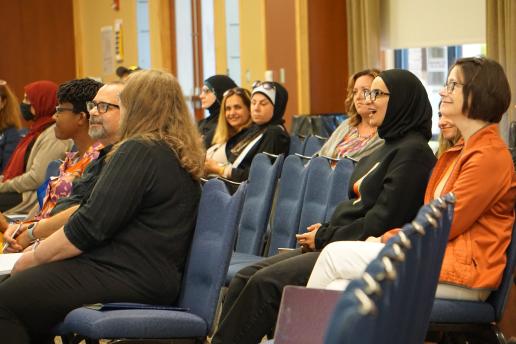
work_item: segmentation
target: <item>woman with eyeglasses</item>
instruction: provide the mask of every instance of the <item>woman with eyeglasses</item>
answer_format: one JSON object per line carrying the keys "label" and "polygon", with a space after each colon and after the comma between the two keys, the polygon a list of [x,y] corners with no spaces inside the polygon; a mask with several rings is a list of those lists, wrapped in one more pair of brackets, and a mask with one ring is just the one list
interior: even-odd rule
{"label": "woman with eyeglasses", "polygon": [[198,126],[204,141],[205,147],[207,148],[211,146],[219,118],[220,111],[224,93],[228,90],[237,87],[236,83],[228,76],[224,75],[215,75],[206,79],[202,88],[200,96],[202,108],[209,111],[209,116],[198,122]]}
{"label": "woman with eyeglasses", "polygon": [[343,157],[348,157],[358,161],[363,157],[369,155],[383,144],[383,140],[379,138],[376,127],[369,125],[369,113],[364,95],[364,91],[369,91],[373,80],[380,72],[378,69],[366,69],[351,76],[348,82],[347,96],[345,104],[349,117],[337,127],[330,137],[320,150],[314,155],[328,157],[334,159],[340,159]]}
{"label": "woman with eyeglasses", "polygon": [[276,155],[288,153],[290,138],[283,124],[284,122],[283,118],[286,108],[288,100],[288,92],[282,85],[276,82],[262,82],[258,81],[254,83],[251,95],[251,116],[253,123],[252,127],[246,131],[246,137],[240,145],[245,147],[238,154],[231,154],[229,159],[233,161],[231,170],[228,175],[229,179],[239,182],[247,180],[251,164],[254,157],[259,153],[265,152]]}
{"label": "woman with eyeglasses", "polygon": [[[57,92],[58,104],[54,116],[56,137],[61,140],[72,139],[77,151],[66,153],[66,157],[60,166],[58,174],[47,181],[46,189],[41,206],[37,205],[32,209],[25,220],[19,223],[11,224],[9,228],[0,226],[0,229],[4,230],[4,242],[10,243],[3,252],[18,252],[29,246],[34,240],[46,237],[40,234],[39,221],[50,217],[59,199],[67,197],[71,194],[74,180],[82,175],[84,171],[91,161],[97,159],[99,152],[103,147],[101,143],[89,136],[89,115],[85,104],[93,99],[103,84],[92,79],[86,78],[68,81],[60,85]],[[18,233],[16,238],[12,238],[14,231]]]}
{"label": "woman with eyeglasses", "polygon": [[16,263],[10,278],[0,283],[0,329],[4,343],[48,343],[53,336],[51,331],[70,311],[86,304],[116,302],[130,302],[154,304],[169,304],[178,297],[187,254],[190,247],[201,190],[199,180],[203,172],[204,151],[201,146],[201,139],[184,99],[179,82],[170,74],[152,69],[131,74],[120,95],[120,114],[122,121],[119,141],[108,154],[106,163],[91,194],[80,206],[65,225],[30,251],[25,252]]}
{"label": "woman with eyeglasses", "polygon": [[56,94],[58,86],[53,82],[44,80],[34,82],[25,86],[25,95],[20,107],[22,116],[31,123],[27,134],[21,139],[4,170],[0,186],[0,210],[7,214],[26,214],[37,204],[36,190],[44,181],[47,167],[50,161],[64,158],[66,152],[70,150],[72,146],[71,140],[59,140],[56,136],[53,116],[57,102]]}
{"label": "woman with eyeglasses", "polygon": [[283,289],[286,285],[306,285],[321,250],[332,242],[346,240],[365,240],[370,236],[379,237],[390,229],[398,227],[413,219],[423,202],[425,186],[436,159],[428,144],[431,134],[431,124],[432,110],[425,88],[416,76],[406,70],[389,70],[381,72],[372,82],[371,89],[364,92],[371,125],[378,128],[378,135],[385,141],[384,145],[358,162],[350,179],[348,194],[350,198],[338,205],[329,223],[308,226],[308,233],[297,235],[298,244],[303,248],[270,257],[239,271],[231,282],[222,311],[220,325],[211,343],[257,343],[274,328]]}
{"label": "woman with eyeglasses", "polygon": [[[506,251],[510,243],[514,216],[514,203],[516,199],[516,181],[512,159],[507,146],[500,136],[498,124],[509,106],[511,94],[509,84],[503,69],[496,61],[484,58],[464,58],[456,61],[450,70],[446,84],[441,90],[441,123],[445,121],[452,122],[462,134],[464,143],[442,153],[434,168],[426,189],[425,203],[453,191],[456,198],[450,232],[441,270],[436,294],[437,298],[477,301],[483,301],[499,286],[506,263]],[[343,289],[351,279],[360,277],[369,261],[373,260],[384,245],[382,243],[358,242],[339,242],[328,245],[321,254],[308,283],[309,287]],[[382,236],[383,243],[400,230],[395,229]]]}
{"label": "woman with eyeglasses", "polygon": [[217,175],[227,178],[231,176],[232,164],[249,142],[247,139],[247,129],[252,125],[252,121],[250,113],[250,92],[245,89],[236,87],[226,91],[223,99],[219,117],[213,140],[212,145],[207,151],[205,165],[205,175]]}
{"label": "woman with eyeglasses", "polygon": [[18,100],[5,80],[0,80],[0,173],[3,171],[12,154],[21,138],[20,130],[22,126],[20,119],[20,110]]}

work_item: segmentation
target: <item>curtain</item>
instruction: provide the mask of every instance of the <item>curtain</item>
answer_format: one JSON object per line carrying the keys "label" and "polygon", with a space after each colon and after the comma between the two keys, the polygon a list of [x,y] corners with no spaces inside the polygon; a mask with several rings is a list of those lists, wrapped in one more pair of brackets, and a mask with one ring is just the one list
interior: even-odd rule
{"label": "curtain", "polygon": [[350,75],[367,68],[380,67],[380,0],[346,0],[347,24],[348,48],[348,63]]}
{"label": "curtain", "polygon": [[516,20],[516,0],[486,0],[486,39],[487,57],[491,58],[499,62],[503,66],[508,77],[512,92],[511,105],[506,116],[505,115],[500,125],[501,134],[507,141],[508,137],[509,125],[510,121],[516,121]]}

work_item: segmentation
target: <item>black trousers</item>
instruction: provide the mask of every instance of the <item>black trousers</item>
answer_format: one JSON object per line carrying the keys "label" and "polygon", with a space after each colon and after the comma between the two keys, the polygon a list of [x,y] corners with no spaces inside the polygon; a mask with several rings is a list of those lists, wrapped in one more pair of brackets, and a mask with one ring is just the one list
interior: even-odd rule
{"label": "black trousers", "polygon": [[50,263],[21,272],[0,283],[0,337],[3,343],[14,343],[18,344],[47,342],[52,328],[62,320],[69,311],[87,304],[123,301],[132,302],[154,302],[137,291],[119,279],[114,278],[96,266],[77,259],[70,259],[63,261]]}
{"label": "black trousers", "polygon": [[276,323],[283,288],[288,285],[297,285],[302,286],[306,285],[320,252],[314,252],[301,254],[300,250],[280,254],[268,258],[258,263],[240,270],[231,281],[226,298],[222,309],[219,327],[212,340],[212,344],[255,344],[260,342],[262,338],[272,330]]}

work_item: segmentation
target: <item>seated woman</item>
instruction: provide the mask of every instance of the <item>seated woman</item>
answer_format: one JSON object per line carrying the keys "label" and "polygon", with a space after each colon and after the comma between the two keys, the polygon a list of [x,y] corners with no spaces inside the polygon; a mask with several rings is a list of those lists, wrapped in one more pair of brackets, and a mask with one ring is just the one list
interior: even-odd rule
{"label": "seated woman", "polygon": [[[64,161],[59,168],[59,175],[49,181],[41,209],[38,204],[33,208],[25,221],[10,226],[16,228],[20,225],[19,234],[16,239],[17,243],[16,247],[9,247],[6,252],[18,251],[26,247],[36,239],[34,232],[40,220],[49,217],[57,202],[61,198],[69,196],[72,190],[72,182],[81,175],[90,162],[98,157],[99,151],[103,146],[88,135],[89,127],[89,116],[85,102],[93,100],[98,90],[102,87],[102,83],[86,78],[73,80],[60,85],[57,94],[59,104],[53,117],[56,122],[55,129],[55,134],[58,139],[65,140],[72,139],[77,151],[67,153]],[[0,230],[8,229],[0,226]],[[6,233],[12,235],[13,230]]]}
{"label": "seated woman", "polygon": [[207,118],[205,118],[198,122],[199,131],[203,137],[205,147],[207,148],[211,146],[219,118],[219,114],[221,110],[221,103],[225,92],[230,89],[237,87],[236,83],[228,76],[224,75],[214,75],[205,80],[200,94],[201,104],[202,108],[208,110],[210,114]]}
{"label": "seated woman", "polygon": [[[454,214],[435,297],[441,298],[480,301],[486,299],[490,292],[499,286],[506,261],[505,253],[510,241],[514,219],[514,204],[516,197],[516,182],[512,160],[506,145],[499,134],[498,124],[510,103],[510,90],[507,78],[501,66],[495,61],[484,58],[466,58],[457,60],[451,69],[446,84],[440,92],[442,102],[441,111],[444,120],[452,121],[463,135],[464,143],[462,150],[451,149],[442,154],[434,169],[425,194],[425,203],[450,191],[456,195]],[[321,254],[308,283],[309,287],[323,288],[337,279],[342,279],[341,288],[345,287],[347,281],[360,276],[368,263],[377,255],[383,244],[366,242],[336,242],[326,247]],[[384,241],[394,234],[395,230],[382,237]]]}
{"label": "seated woman", "polygon": [[329,223],[309,226],[308,233],[297,235],[298,243],[304,247],[304,251],[316,251],[303,253],[298,250],[270,257],[239,271],[231,282],[223,307],[218,330],[211,343],[256,343],[274,327],[283,289],[287,285],[306,285],[320,250],[333,241],[346,240],[364,240],[370,236],[379,236],[392,228],[400,226],[413,218],[423,203],[424,189],[436,159],[428,144],[431,134],[431,124],[432,110],[425,88],[416,76],[406,70],[387,70],[374,79],[370,90],[365,92],[370,124],[378,129],[379,136],[385,140],[385,144],[370,155],[361,159],[357,164],[349,183],[349,199],[338,205]]}
{"label": "seated woman", "polygon": [[72,146],[71,140],[60,140],[56,138],[54,130],[54,121],[52,116],[55,112],[57,101],[56,97],[57,85],[50,81],[37,81],[25,86],[25,96],[20,106],[22,114],[26,120],[33,121],[26,136],[20,141],[3,172],[3,177],[0,183],[0,210],[7,214],[26,214],[37,204],[36,190],[44,181],[48,164],[53,160],[63,159]]}
{"label": "seated woman", "polygon": [[122,120],[121,141],[112,148],[105,167],[90,197],[74,214],[65,226],[43,241],[34,250],[24,253],[16,264],[11,277],[0,284],[0,328],[3,341],[11,343],[43,342],[55,324],[62,320],[69,311],[85,304],[112,302],[136,302],[171,305],[178,296],[185,260],[191,241],[200,194],[199,179],[203,172],[204,153],[198,131],[192,120],[179,84],[173,76],[165,72],[146,70],[131,74],[120,96],[120,107]]}
{"label": "seated woman", "polygon": [[[455,147],[461,140],[461,143],[458,148],[460,151],[463,147],[463,141],[460,133],[457,128],[449,118],[443,117],[441,112],[439,110],[439,127],[441,131],[438,142],[439,143],[437,153],[438,158],[447,151],[453,147]],[[442,103],[440,101],[439,108],[440,108]]]}
{"label": "seated woman", "polygon": [[252,161],[256,154],[264,152],[277,155],[288,152],[290,141],[290,137],[283,125],[284,121],[283,118],[288,100],[288,92],[282,85],[276,82],[261,82],[257,81],[253,87],[251,101],[251,115],[254,125],[246,131],[245,140],[244,138],[237,144],[234,147],[228,158],[232,164],[231,169],[227,175],[229,179],[239,182],[247,179]]}
{"label": "seated woman", "polygon": [[20,131],[21,127],[19,103],[16,97],[5,80],[0,80],[0,173],[3,171],[13,152],[21,139]]}
{"label": "seated woman", "polygon": [[358,161],[363,157],[369,155],[383,144],[383,140],[378,137],[377,128],[373,127],[369,124],[369,111],[365,102],[364,91],[369,91],[374,78],[378,76],[380,72],[375,69],[368,69],[359,72],[350,77],[348,84],[347,99],[346,97],[345,106],[348,110],[348,119],[341,123],[316,155],[338,159],[344,157],[348,157]]}
{"label": "seated woman", "polygon": [[[213,140],[213,144],[207,151],[205,163],[205,175],[216,175],[228,178],[231,172],[231,162],[227,157],[235,157],[246,147],[238,144],[246,137],[246,130],[252,125],[252,121],[250,113],[251,94],[248,90],[241,88],[234,88],[227,91],[226,92],[222,101],[221,113],[219,117]],[[237,145],[240,151],[236,150]]]}

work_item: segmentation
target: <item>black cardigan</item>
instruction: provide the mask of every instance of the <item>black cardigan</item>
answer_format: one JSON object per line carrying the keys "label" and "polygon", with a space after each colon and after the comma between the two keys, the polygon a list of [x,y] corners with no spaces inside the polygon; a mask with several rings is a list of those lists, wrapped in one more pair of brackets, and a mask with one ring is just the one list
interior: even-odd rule
{"label": "black cardigan", "polygon": [[72,216],[64,228],[65,234],[69,241],[84,253],[76,258],[88,264],[93,264],[100,270],[128,284],[149,298],[149,302],[172,303],[178,294],[182,275],[195,224],[197,208],[200,196],[200,186],[180,165],[177,157],[164,142],[152,143],[134,140],[130,140],[121,145],[104,167],[90,197]]}
{"label": "black cardigan", "polygon": [[[282,125],[269,125],[264,132],[262,137],[258,143],[247,153],[242,161],[237,168],[233,168],[230,179],[234,181],[240,182],[248,179],[250,169],[252,161],[255,155],[262,152],[265,152],[277,155],[282,154],[287,154],[289,149],[290,141],[290,137]],[[237,156],[228,155],[228,160],[232,163],[236,160]]]}
{"label": "black cardigan", "polygon": [[[364,240],[371,236],[379,237],[387,231],[393,228],[399,227],[413,220],[424,199],[424,195],[428,179],[436,160],[425,138],[420,133],[412,132],[399,139],[388,142],[369,156],[360,160],[351,176],[349,186],[349,200],[345,201],[338,205],[329,223],[322,225],[316,233],[316,248],[321,249],[331,242],[338,241]],[[359,196],[354,191],[354,184],[363,177],[359,190]]]}

